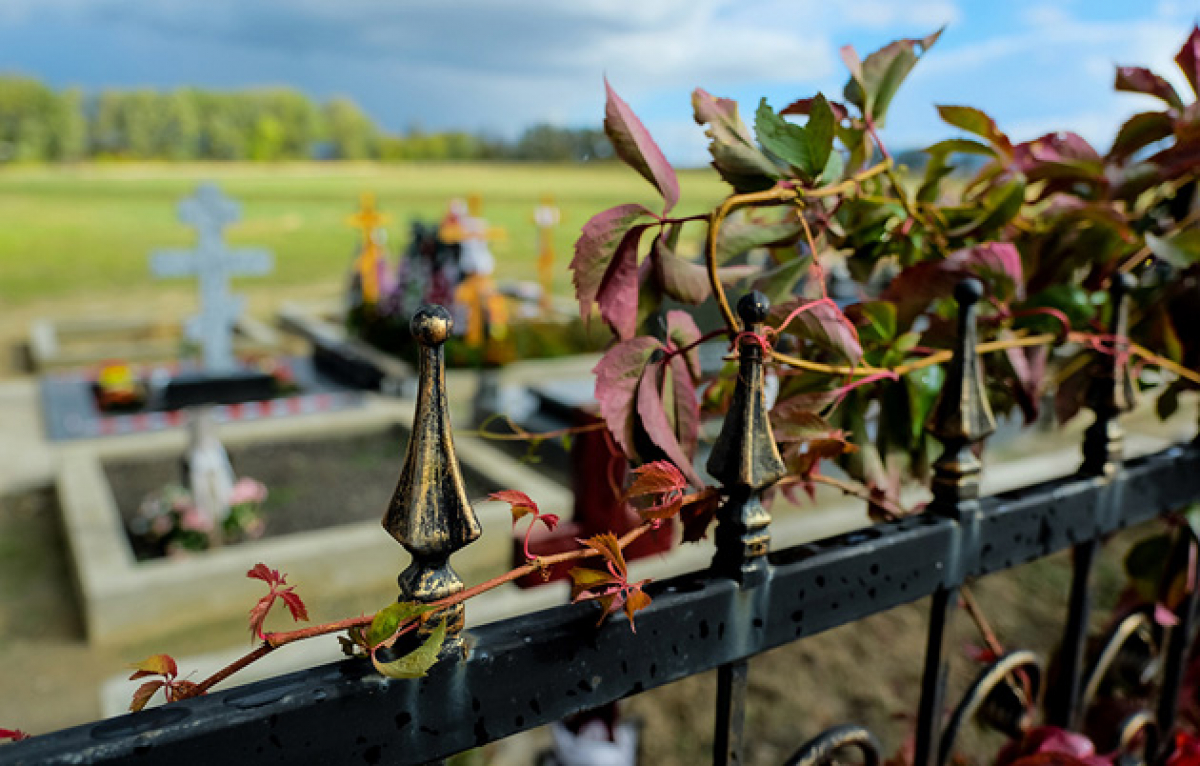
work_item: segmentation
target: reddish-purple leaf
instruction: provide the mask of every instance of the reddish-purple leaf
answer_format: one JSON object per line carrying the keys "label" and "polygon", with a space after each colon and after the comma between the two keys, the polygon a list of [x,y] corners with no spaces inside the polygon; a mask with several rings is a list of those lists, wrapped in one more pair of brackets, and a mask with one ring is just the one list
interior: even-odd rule
{"label": "reddish-purple leaf", "polygon": [[1026,426],[1036,422],[1040,413],[1041,390],[1050,350],[1045,346],[1027,349],[1017,348],[1006,349],[1006,355],[1016,377],[1016,400],[1022,410]]}
{"label": "reddish-purple leaf", "polygon": [[509,503],[514,525],[522,517],[531,513],[536,517],[540,515],[539,507],[527,494],[514,490],[505,490],[489,494],[489,499],[495,501]]}
{"label": "reddish-purple leaf", "polygon": [[1016,145],[1013,151],[1013,165],[1030,179],[1069,177],[1098,182],[1104,182],[1102,161],[1099,155],[1084,138],[1073,132],[1061,131],[1044,135],[1036,139]]}
{"label": "reddish-purple leaf", "polygon": [[158,690],[164,686],[165,682],[161,680],[144,683],[135,691],[129,707],[129,712],[138,712],[144,709],[150,700]]}
{"label": "reddish-purple leaf", "polygon": [[260,562],[246,573],[248,578],[261,580],[272,586],[283,584],[286,576],[280,574],[279,570],[270,569],[264,564]]}
{"label": "reddish-purple leaf", "polygon": [[1134,115],[1123,124],[1114,139],[1110,153],[1114,158],[1123,159],[1152,144],[1171,135],[1174,130],[1174,122],[1166,112],[1145,112]]}
{"label": "reddish-purple leaf", "polygon": [[1194,26],[1192,31],[1175,58],[1176,62],[1184,74],[1196,95],[1200,97],[1200,26]]}
{"label": "reddish-purple leaf", "polygon": [[659,460],[634,468],[635,479],[625,493],[626,499],[652,495],[662,495],[672,492],[682,492],[687,487],[687,480],[679,470],[669,461]]}
{"label": "reddish-purple leaf", "polygon": [[[830,299],[811,301],[796,299],[779,304],[773,308],[770,315],[771,323],[779,327],[782,331],[813,342],[819,346],[833,351],[843,357],[851,365],[856,365],[861,358],[863,353],[856,327]],[[803,308],[802,312],[794,313]]]}
{"label": "reddish-purple leaf", "polygon": [[655,240],[653,263],[656,278],[666,294],[683,303],[699,305],[710,297],[711,289],[705,267],[677,256],[674,251],[660,238]]}
{"label": "reddish-purple leaf", "polygon": [[952,295],[955,286],[965,277],[972,276],[982,279],[991,289],[991,293],[1002,300],[1022,299],[1024,295],[1024,281],[1022,264],[1019,252],[1011,242],[987,242],[957,251],[939,261],[926,261],[906,268],[893,280],[881,297],[896,304],[900,327],[908,326],[914,317],[925,311],[934,299]]}
{"label": "reddish-purple leaf", "polygon": [[636,459],[637,455],[634,445],[634,415],[638,383],[654,351],[661,349],[662,345],[657,339],[643,336],[620,342],[608,350],[593,370],[596,377],[595,397],[600,407],[601,414],[615,440],[627,457]]}
{"label": "reddish-purple leaf", "polygon": [[698,348],[694,347],[701,339],[702,335],[692,316],[688,312],[677,310],[667,311],[666,320],[668,341],[673,349],[682,349],[692,345],[693,347],[682,355],[687,361],[688,368],[691,372],[694,378],[698,380],[701,376]]}
{"label": "reddish-purple leaf", "polygon": [[604,128],[618,156],[637,171],[658,189],[664,200],[664,216],[678,203],[680,194],[678,182],[675,172],[642,123],[630,108],[616,93],[605,78],[606,106]]}
{"label": "reddish-purple leaf", "polygon": [[175,677],[178,672],[176,662],[169,654],[156,654],[136,663],[132,663],[129,667],[137,671],[131,675],[129,680],[134,680],[153,675],[161,675],[169,679]]}
{"label": "reddish-purple leaf", "polygon": [[1115,83],[1115,90],[1122,91],[1140,93],[1156,97],[1173,106],[1178,108],[1182,107],[1182,101],[1174,88],[1167,80],[1148,69],[1143,67],[1117,67]]}
{"label": "reddish-purple leaf", "polygon": [[[637,401],[636,410],[641,420],[641,426],[649,438],[676,466],[696,487],[704,486],[703,482],[696,473],[666,410],[661,389],[664,375],[663,364],[650,364],[645,369],[637,390]],[[698,421],[698,400],[695,404]]]}
{"label": "reddish-purple leaf", "polygon": [[669,363],[669,369],[674,408],[673,413],[676,433],[685,454],[690,457],[694,456],[699,442],[700,424],[700,403],[692,373],[684,356],[674,356]]}
{"label": "reddish-purple leaf", "polygon": [[707,530],[715,516],[720,504],[720,495],[719,490],[712,488],[706,488],[690,501],[683,504],[680,514],[683,529],[682,542],[697,542],[707,537]]}
{"label": "reddish-purple leaf", "polygon": [[267,594],[260,598],[252,608],[249,613],[248,623],[250,632],[260,639],[264,639],[263,626],[265,619],[277,597],[277,592],[273,589]]}
{"label": "reddish-purple leaf", "polygon": [[639,274],[637,258],[641,236],[648,227],[644,225],[637,225],[630,230],[621,241],[608,270],[605,274],[596,298],[602,318],[610,324],[621,340],[631,339],[636,332],[639,285]]}
{"label": "reddish-purple leaf", "polygon": [[[590,317],[592,305],[597,299],[619,250],[631,229],[642,219],[652,215],[645,207],[635,204],[625,204],[604,211],[592,217],[584,226],[575,246],[575,254],[570,266],[582,317],[586,320]],[[636,248],[633,256],[636,261]]]}
{"label": "reddish-purple leaf", "polygon": [[[779,115],[795,115],[806,116],[810,114],[814,100],[813,97],[798,99],[779,111]],[[849,113],[846,107],[838,101],[832,100],[827,101],[836,121],[840,122],[848,117]]]}
{"label": "reddish-purple leaf", "polygon": [[306,608],[301,598],[294,591],[292,587],[279,592],[279,596],[282,598],[290,613],[294,621],[308,621],[309,619]]}

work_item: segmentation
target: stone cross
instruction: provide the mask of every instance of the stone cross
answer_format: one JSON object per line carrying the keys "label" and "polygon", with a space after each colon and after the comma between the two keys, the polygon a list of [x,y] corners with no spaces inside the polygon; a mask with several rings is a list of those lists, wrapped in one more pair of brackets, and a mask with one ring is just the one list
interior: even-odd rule
{"label": "stone cross", "polygon": [[270,251],[258,248],[229,248],[223,240],[223,229],[240,218],[240,207],[237,202],[225,196],[215,185],[207,183],[199,186],[194,195],[181,201],[178,210],[180,220],[196,229],[198,238],[193,250],[161,249],[151,254],[151,269],[155,276],[162,278],[198,276],[200,293],[200,313],[187,321],[187,335],[202,345],[204,370],[211,373],[231,372],[237,368],[232,342],[233,325],[244,309],[244,299],[229,292],[229,277],[236,275],[264,275],[271,272],[274,263]]}

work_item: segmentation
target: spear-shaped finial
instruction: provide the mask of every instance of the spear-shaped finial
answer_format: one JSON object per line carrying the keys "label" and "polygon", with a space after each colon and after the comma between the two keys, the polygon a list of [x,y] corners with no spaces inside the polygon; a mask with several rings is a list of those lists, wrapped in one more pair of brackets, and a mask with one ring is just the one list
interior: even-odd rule
{"label": "spear-shaped finial", "polygon": [[976,322],[978,301],[983,297],[983,285],[976,279],[970,278],[958,283],[954,292],[958,307],[957,335],[953,355],[942,391],[936,405],[930,431],[943,444],[944,452],[933,465],[934,473],[932,484],[934,498],[929,510],[956,516],[960,501],[978,498],[981,463],[970,448],[995,431],[995,420],[988,401],[980,359],[976,350],[977,336]]}
{"label": "spear-shaped finial", "polygon": [[[708,472],[726,486],[741,485],[757,490],[767,488],[785,476],[786,469],[775,442],[767,414],[764,394],[763,347],[752,338],[740,340],[738,347],[740,366],[732,402],[707,465]],[[761,335],[771,302],[761,292],[753,291],[739,299],[737,310],[746,331]]]}
{"label": "spear-shaped finial", "polygon": [[1113,476],[1123,457],[1123,430],[1119,422],[1119,415],[1130,410],[1133,405],[1134,393],[1128,371],[1128,296],[1136,284],[1135,278],[1127,273],[1118,273],[1112,276],[1109,289],[1110,305],[1109,331],[1111,350],[1097,351],[1091,370],[1091,379],[1088,391],[1088,404],[1095,414],[1095,420],[1085,433],[1083,450],[1084,460],[1080,470],[1083,474],[1097,476]]}
{"label": "spear-shaped finial", "polygon": [[[707,464],[708,473],[721,482],[729,497],[718,512],[718,524],[714,536],[717,550],[713,562],[713,571],[733,578],[744,585],[754,585],[762,579],[770,538],[770,516],[761,503],[760,493],[786,476],[786,468],[774,439],[768,417],[764,393],[763,347],[755,338],[743,337],[738,340],[739,371],[732,402]],[[738,301],[737,309],[746,330],[761,337],[770,306],[768,298],[755,290]]]}
{"label": "spear-shaped finial", "polygon": [[[449,312],[441,306],[427,305],[418,310],[411,320],[411,332],[420,345],[419,382],[413,426],[401,475],[383,520],[383,527],[412,554],[412,563],[399,577],[401,600],[430,603],[462,591],[464,584],[448,563],[449,556],[478,538],[481,533],[480,525],[468,501],[465,487],[454,449],[445,389],[443,346],[453,325]],[[461,604],[443,611],[450,636],[462,628],[464,610]]]}

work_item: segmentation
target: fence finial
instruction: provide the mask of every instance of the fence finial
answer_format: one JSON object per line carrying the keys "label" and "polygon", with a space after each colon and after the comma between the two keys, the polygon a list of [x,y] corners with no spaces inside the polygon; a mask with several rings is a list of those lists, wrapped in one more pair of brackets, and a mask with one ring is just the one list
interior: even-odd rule
{"label": "fence finial", "polygon": [[[384,528],[412,554],[412,563],[399,577],[401,600],[433,602],[461,591],[465,585],[448,563],[449,556],[478,538],[481,533],[480,525],[468,501],[465,486],[454,450],[445,389],[443,345],[449,335],[453,323],[449,312],[441,306],[427,305],[420,308],[411,320],[411,332],[420,345],[418,393],[412,431],[403,468],[383,521]],[[451,636],[463,626],[464,610],[461,604],[443,611]]]}
{"label": "fence finial", "polygon": [[958,307],[957,334],[954,351],[943,388],[935,409],[930,431],[944,445],[944,451],[934,464],[932,510],[954,512],[960,501],[978,498],[981,463],[971,450],[972,445],[982,441],[996,430],[995,420],[988,400],[980,361],[976,348],[977,338],[976,319],[978,302],[983,296],[983,284],[970,277],[959,283],[954,292]]}
{"label": "fence finial", "polygon": [[[716,548],[713,564],[713,571],[733,578],[743,585],[754,585],[763,578],[770,539],[769,527],[770,517],[758,495],[786,475],[786,468],[774,439],[768,418],[764,392],[763,347],[752,338],[743,338],[738,341],[739,371],[732,402],[707,464],[708,473],[721,482],[729,497],[718,512],[718,523],[714,536]],[[738,303],[737,309],[746,331],[761,335],[770,307],[769,301],[762,293],[755,291],[744,296]]]}
{"label": "fence finial", "polygon": [[1122,459],[1124,436],[1118,417],[1132,408],[1134,393],[1128,371],[1128,295],[1136,285],[1135,277],[1127,273],[1117,273],[1112,276],[1109,289],[1111,313],[1109,321],[1110,351],[1096,352],[1088,392],[1088,404],[1095,414],[1095,420],[1085,433],[1081,473],[1096,476],[1113,476]]}
{"label": "fence finial", "polygon": [[[763,348],[750,338],[739,343],[740,368],[732,402],[707,465],[708,472],[726,486],[741,485],[757,490],[768,487],[786,476],[786,469],[775,442],[767,415],[763,385]],[[760,334],[770,309],[769,300],[761,292],[753,291],[739,299],[737,310],[746,331]]]}

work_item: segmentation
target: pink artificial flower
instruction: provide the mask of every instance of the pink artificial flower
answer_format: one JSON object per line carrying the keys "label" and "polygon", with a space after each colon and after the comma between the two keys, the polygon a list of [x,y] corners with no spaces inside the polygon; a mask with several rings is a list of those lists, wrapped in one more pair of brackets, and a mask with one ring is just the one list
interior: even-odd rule
{"label": "pink artificial flower", "polygon": [[268,493],[264,484],[251,478],[241,478],[233,486],[229,499],[229,505],[234,506],[249,503],[262,503],[266,498]]}

